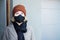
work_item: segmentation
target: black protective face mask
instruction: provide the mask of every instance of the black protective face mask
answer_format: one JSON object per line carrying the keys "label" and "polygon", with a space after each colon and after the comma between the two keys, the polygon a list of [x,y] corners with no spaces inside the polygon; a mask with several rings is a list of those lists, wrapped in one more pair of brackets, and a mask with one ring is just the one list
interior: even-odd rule
{"label": "black protective face mask", "polygon": [[18,16],[14,16],[15,21],[20,23],[24,21],[25,17],[24,17],[20,15]]}

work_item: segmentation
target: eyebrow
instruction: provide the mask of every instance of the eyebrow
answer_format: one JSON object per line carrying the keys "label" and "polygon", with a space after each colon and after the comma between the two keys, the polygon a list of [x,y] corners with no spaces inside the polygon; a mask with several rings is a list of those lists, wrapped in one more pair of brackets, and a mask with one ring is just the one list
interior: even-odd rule
{"label": "eyebrow", "polygon": [[15,14],[20,14],[18,12]]}

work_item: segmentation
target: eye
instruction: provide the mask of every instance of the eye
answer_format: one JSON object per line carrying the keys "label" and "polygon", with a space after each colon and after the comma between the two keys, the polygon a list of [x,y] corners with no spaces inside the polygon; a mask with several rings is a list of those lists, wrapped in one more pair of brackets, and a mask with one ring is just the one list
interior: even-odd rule
{"label": "eye", "polygon": [[24,13],[21,13],[22,16],[25,16]]}
{"label": "eye", "polygon": [[19,16],[19,13],[15,13],[14,17],[15,16]]}
{"label": "eye", "polygon": [[19,11],[15,13],[14,16],[19,16],[20,15],[25,16],[23,12],[21,11]]}

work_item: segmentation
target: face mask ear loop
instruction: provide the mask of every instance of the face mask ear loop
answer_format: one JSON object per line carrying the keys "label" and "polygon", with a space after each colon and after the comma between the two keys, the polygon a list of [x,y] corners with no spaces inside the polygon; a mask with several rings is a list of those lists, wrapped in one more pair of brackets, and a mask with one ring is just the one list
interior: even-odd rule
{"label": "face mask ear loop", "polygon": [[14,17],[12,17],[10,21],[13,22],[15,21]]}
{"label": "face mask ear loop", "polygon": [[27,19],[25,16],[24,22],[28,20]]}

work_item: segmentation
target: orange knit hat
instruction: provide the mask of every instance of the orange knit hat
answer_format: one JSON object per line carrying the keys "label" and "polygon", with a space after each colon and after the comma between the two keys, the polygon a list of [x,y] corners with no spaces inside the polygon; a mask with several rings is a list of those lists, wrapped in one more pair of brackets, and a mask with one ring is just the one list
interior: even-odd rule
{"label": "orange knit hat", "polygon": [[17,11],[22,11],[26,17],[26,10],[24,6],[22,5],[16,5],[13,9],[13,17],[14,15]]}

